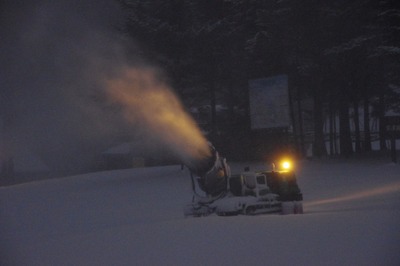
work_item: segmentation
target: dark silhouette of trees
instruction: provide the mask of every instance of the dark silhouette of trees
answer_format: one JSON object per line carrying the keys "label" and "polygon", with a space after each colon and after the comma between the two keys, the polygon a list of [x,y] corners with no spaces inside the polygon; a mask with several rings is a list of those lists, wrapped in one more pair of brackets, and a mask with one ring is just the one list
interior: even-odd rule
{"label": "dark silhouette of trees", "polygon": [[[156,1],[120,0],[127,13],[127,21],[123,31],[140,44],[146,57],[157,63],[167,72],[173,86],[187,106],[209,106],[209,124],[207,129],[216,135],[223,134],[226,139],[240,131],[243,137],[249,127],[248,112],[247,81],[254,78],[266,77],[284,73],[289,76],[291,96],[295,103],[297,112],[302,110],[301,101],[307,98],[313,99],[314,135],[314,155],[323,156],[327,154],[326,145],[327,140],[330,154],[350,155],[354,152],[370,151],[373,138],[370,123],[371,115],[381,119],[388,110],[399,110],[400,58],[400,11],[399,4],[392,0],[375,1],[371,0],[347,1],[343,0],[325,1],[308,0],[302,1],[291,0],[281,1],[254,0],[232,1],[220,0]],[[295,130],[298,147],[304,153],[304,130],[301,123]],[[380,127],[381,149],[385,148],[384,128]],[[217,109],[218,105],[225,110],[225,117]]]}

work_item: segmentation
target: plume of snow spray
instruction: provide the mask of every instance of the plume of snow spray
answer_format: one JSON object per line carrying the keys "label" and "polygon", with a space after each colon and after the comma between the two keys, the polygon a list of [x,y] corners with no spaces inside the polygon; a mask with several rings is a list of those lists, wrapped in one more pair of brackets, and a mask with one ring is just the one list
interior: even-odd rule
{"label": "plume of snow spray", "polygon": [[388,185],[383,186],[366,190],[360,191],[353,193],[336,197],[332,198],[317,200],[306,203],[306,207],[316,206],[334,203],[353,201],[367,198],[380,195],[400,192],[400,182],[395,182]]}
{"label": "plume of snow spray", "polygon": [[130,122],[135,123],[139,122],[145,129],[147,135],[155,137],[181,158],[185,163],[189,163],[193,160],[200,160],[211,155],[207,141],[191,117],[184,109],[181,103],[170,87],[159,78],[157,72],[154,68],[146,67],[138,68],[126,67],[117,75],[106,81],[106,92],[113,101],[122,106],[125,118]]}
{"label": "plume of snow spray", "polygon": [[[7,67],[0,72],[0,85],[2,92],[0,99],[0,119],[4,124],[3,145],[25,147],[40,155],[56,171],[73,170],[90,164],[94,156],[128,134],[134,138],[141,134],[143,146],[138,149],[152,152],[161,150],[153,147],[161,143],[183,159],[193,160],[208,156],[208,143],[170,88],[161,80],[158,72],[147,64],[133,41],[122,36],[115,29],[123,24],[124,13],[115,1],[99,0],[81,0],[67,1],[33,0],[21,5],[8,0],[0,11],[0,34],[6,38],[0,44],[0,59],[7,63]],[[107,99],[111,99],[117,108],[109,108]],[[122,108],[124,118],[119,115]]]}

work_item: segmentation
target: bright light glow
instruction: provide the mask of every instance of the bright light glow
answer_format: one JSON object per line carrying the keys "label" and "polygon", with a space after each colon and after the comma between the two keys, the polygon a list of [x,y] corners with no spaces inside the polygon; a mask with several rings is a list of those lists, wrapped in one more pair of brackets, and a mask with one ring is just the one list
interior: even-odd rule
{"label": "bright light glow", "polygon": [[288,170],[292,168],[292,166],[290,162],[288,161],[283,161],[281,164],[281,165],[283,169],[284,170]]}

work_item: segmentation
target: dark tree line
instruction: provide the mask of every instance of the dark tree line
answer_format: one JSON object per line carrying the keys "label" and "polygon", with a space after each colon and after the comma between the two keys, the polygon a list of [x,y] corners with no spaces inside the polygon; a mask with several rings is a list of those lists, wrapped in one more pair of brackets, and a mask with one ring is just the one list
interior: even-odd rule
{"label": "dark tree line", "polygon": [[[255,0],[232,1],[222,0],[178,0],[172,1],[150,0],[119,0],[126,13],[126,23],[121,30],[140,44],[143,54],[164,68],[170,77],[172,85],[188,107],[209,106],[209,129],[213,134],[240,135],[249,129],[247,83],[249,79],[271,76],[284,73],[289,76],[290,92],[293,100],[301,110],[301,99],[313,99],[314,155],[321,156],[327,154],[325,143],[326,134],[325,125],[328,129],[331,155],[340,150],[340,154],[347,155],[358,152],[371,150],[370,117],[382,118],[388,110],[399,110],[400,64],[400,8],[397,0],[356,0],[352,1],[342,0],[327,1],[307,0],[302,1],[290,0],[281,1]],[[296,130],[298,146],[303,152],[303,131],[301,123]],[[380,127],[381,148],[385,149],[384,127]],[[226,115],[221,118],[217,106],[223,106]],[[359,120],[359,110],[363,110],[363,117]],[[349,129],[353,122],[354,133]],[[339,138],[339,148],[335,142]]]}

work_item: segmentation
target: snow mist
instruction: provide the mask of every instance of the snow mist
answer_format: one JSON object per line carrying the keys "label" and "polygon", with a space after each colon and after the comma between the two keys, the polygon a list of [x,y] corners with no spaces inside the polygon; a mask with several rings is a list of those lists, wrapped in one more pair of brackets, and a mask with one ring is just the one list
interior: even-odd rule
{"label": "snow mist", "polygon": [[[181,159],[198,159],[208,154],[207,142],[168,85],[162,81],[160,73],[149,65],[132,39],[118,31],[123,26],[125,14],[116,1],[100,0],[38,0],[28,1],[22,5],[8,0],[0,10],[0,35],[5,37],[0,44],[0,59],[8,64],[0,73],[0,123],[4,122],[2,141],[16,151],[20,146],[36,154],[55,172],[65,172],[85,170],[98,160],[97,156],[106,149],[122,141],[135,140],[143,145],[137,149],[145,152],[160,152],[161,146],[173,151]],[[9,157],[17,157],[12,150]]]}
{"label": "snow mist", "polygon": [[202,159],[211,155],[207,141],[202,134],[197,125],[184,109],[180,101],[167,84],[160,79],[158,73],[154,68],[148,67],[136,68],[128,67],[120,71],[118,75],[106,81],[106,91],[113,101],[122,106],[124,115],[127,120],[132,123],[139,124],[144,127],[147,135],[157,139],[178,155],[183,162],[189,163],[193,160]]}

